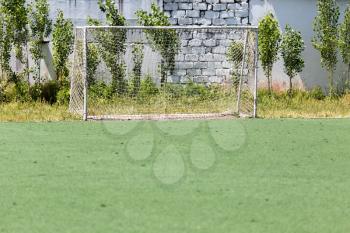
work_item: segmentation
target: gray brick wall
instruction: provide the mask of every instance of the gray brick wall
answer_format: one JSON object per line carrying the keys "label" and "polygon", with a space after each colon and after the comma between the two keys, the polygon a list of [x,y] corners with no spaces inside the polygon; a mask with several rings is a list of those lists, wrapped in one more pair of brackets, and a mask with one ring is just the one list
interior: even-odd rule
{"label": "gray brick wall", "polygon": [[[176,60],[176,72],[171,76],[169,81],[176,82],[185,82],[189,80],[197,82],[211,83],[216,82],[221,83],[225,81],[230,80],[232,71],[231,68],[232,65],[227,61],[226,55],[228,47],[233,40],[243,40],[243,33],[225,30],[223,31],[218,30],[214,31],[200,30],[188,33],[181,34],[181,51]],[[249,5],[248,0],[163,0],[163,9],[170,18],[173,25],[180,26],[188,26],[192,25],[203,26],[245,25],[249,24]]]}
{"label": "gray brick wall", "polygon": [[176,68],[174,73],[169,78],[169,82],[176,82],[185,83],[190,80],[195,82],[210,83],[217,83],[230,82],[232,75],[232,65],[228,60],[227,55],[227,50],[233,41],[244,41],[244,30],[220,29],[186,29],[179,33],[181,40],[181,48],[180,52],[176,57]]}
{"label": "gray brick wall", "polygon": [[173,25],[244,25],[249,24],[249,5],[248,0],[163,0],[163,8],[170,18]]}

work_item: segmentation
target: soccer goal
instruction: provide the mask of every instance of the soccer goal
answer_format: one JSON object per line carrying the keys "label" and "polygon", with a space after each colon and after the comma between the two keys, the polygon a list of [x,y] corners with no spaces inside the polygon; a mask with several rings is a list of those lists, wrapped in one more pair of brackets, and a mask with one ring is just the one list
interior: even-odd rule
{"label": "soccer goal", "polygon": [[205,118],[236,117],[240,116],[249,117],[257,117],[257,94],[258,28],[251,26],[198,26],[140,27],[130,26],[121,27],[89,26],[75,28],[75,40],[71,76],[71,84],[70,111],[82,116],[84,120],[119,119],[123,120],[136,119],[172,119]]}

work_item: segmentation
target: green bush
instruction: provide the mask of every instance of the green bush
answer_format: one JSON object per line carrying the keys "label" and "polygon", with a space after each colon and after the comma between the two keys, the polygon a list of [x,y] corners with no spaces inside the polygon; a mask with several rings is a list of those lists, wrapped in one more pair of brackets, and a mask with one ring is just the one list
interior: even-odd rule
{"label": "green bush", "polygon": [[313,99],[320,100],[324,100],[326,96],[325,95],[321,87],[318,86],[314,88],[309,92],[309,97]]}
{"label": "green bush", "polygon": [[314,88],[309,91],[298,90],[294,90],[290,93],[286,92],[275,92],[269,93],[269,91],[265,89],[260,89],[258,92],[258,100],[262,102],[278,100],[284,100],[287,102],[292,99],[295,100],[300,101],[309,99],[320,100],[324,100],[326,97],[321,87],[320,88],[319,86]]}
{"label": "green bush", "polygon": [[32,100],[35,101],[41,101],[42,99],[42,84],[40,83],[35,83],[34,85],[30,86],[29,90],[29,94]]}
{"label": "green bush", "polygon": [[93,98],[97,98],[110,99],[112,96],[113,91],[111,86],[106,85],[105,83],[101,81],[98,81],[91,85],[89,91],[89,95]]}
{"label": "green bush", "polygon": [[5,101],[6,99],[6,98],[3,87],[0,86],[0,103]]}
{"label": "green bush", "polygon": [[53,80],[42,84],[41,91],[41,100],[46,102],[50,104],[53,104],[57,102],[57,95],[60,89],[59,81]]}
{"label": "green bush", "polygon": [[164,89],[162,89],[169,97],[174,98],[180,98],[180,97],[185,95],[185,90],[184,85],[179,84],[167,83],[162,87]]}
{"label": "green bush", "polygon": [[30,100],[31,99],[28,91],[29,90],[29,86],[27,83],[27,82],[18,81],[15,85],[15,83],[10,83],[5,87],[3,91],[3,95],[4,101],[8,102],[15,101],[25,102]]}
{"label": "green bush", "polygon": [[140,93],[142,97],[146,96],[150,96],[155,95],[159,93],[159,90],[153,80],[151,76],[147,75],[141,82],[140,89]]}
{"label": "green bush", "polygon": [[188,96],[192,97],[199,96],[206,96],[207,94],[207,88],[203,85],[192,82],[191,82],[186,85],[185,86],[185,95]]}
{"label": "green bush", "polygon": [[70,89],[67,87],[63,87],[65,88],[62,88],[58,91],[57,96],[57,103],[61,105],[64,105],[69,103],[70,99]]}
{"label": "green bush", "polygon": [[67,82],[62,83],[64,84],[60,84],[60,82],[56,80],[52,80],[44,83],[37,83],[33,85],[29,88],[29,94],[31,98],[31,100],[36,101],[42,101],[46,102],[50,104],[58,103],[61,104],[66,104],[69,102],[70,94],[69,83]]}

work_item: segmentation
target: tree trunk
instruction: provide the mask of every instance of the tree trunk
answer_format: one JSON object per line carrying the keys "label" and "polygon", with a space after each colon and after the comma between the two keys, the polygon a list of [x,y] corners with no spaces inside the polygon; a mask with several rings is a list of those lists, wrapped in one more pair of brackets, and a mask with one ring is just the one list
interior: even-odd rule
{"label": "tree trunk", "polygon": [[289,77],[289,91],[288,92],[291,97],[292,95],[293,86],[292,81],[292,77]]}
{"label": "tree trunk", "polygon": [[29,53],[28,46],[28,42],[26,42],[26,64],[27,80],[28,84],[30,83],[30,79],[29,66]]}
{"label": "tree trunk", "polygon": [[348,66],[348,72],[347,83],[349,89],[350,87],[350,63]]}
{"label": "tree trunk", "polygon": [[330,70],[328,75],[329,89],[329,95],[330,97],[334,97],[334,89],[333,74],[333,70]]}
{"label": "tree trunk", "polygon": [[269,95],[270,93],[271,95],[272,88],[271,87],[270,72],[269,70],[267,73],[268,88]]}
{"label": "tree trunk", "polygon": [[270,91],[272,94],[273,90],[273,84],[272,73],[272,69],[270,72]]}
{"label": "tree trunk", "polygon": [[40,84],[41,82],[41,66],[40,68],[41,63],[39,60],[38,69],[38,80]]}

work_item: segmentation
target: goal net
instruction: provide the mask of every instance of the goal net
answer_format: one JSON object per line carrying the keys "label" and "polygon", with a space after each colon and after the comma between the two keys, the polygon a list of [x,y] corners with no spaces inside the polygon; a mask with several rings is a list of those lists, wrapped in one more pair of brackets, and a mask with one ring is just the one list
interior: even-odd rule
{"label": "goal net", "polygon": [[80,27],[75,29],[75,40],[71,76],[71,84],[70,111],[81,115],[84,120],[91,119],[121,119],[212,118],[232,116],[239,116],[256,117],[257,65],[257,28],[249,26],[199,27],[173,27]]}

